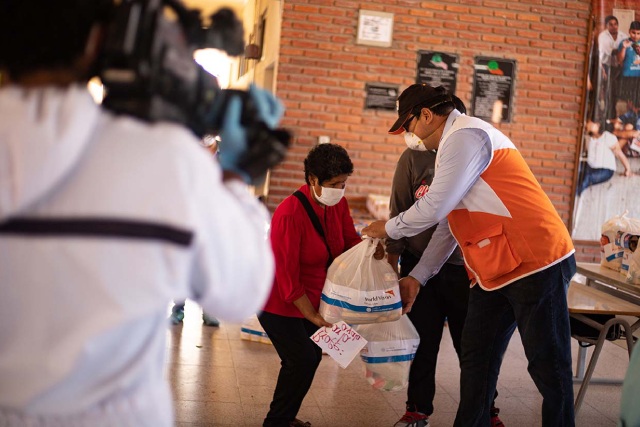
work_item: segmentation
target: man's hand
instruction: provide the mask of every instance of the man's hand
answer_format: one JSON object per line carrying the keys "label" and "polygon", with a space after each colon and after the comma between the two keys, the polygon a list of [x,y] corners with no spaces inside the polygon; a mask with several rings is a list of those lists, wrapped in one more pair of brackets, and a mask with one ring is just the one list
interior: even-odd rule
{"label": "man's hand", "polygon": [[239,162],[248,147],[246,131],[241,123],[242,105],[242,99],[237,95],[231,95],[222,122],[222,126],[220,132],[221,141],[219,145],[220,149],[218,159],[223,170],[231,172],[237,176],[241,177],[246,183],[250,183],[251,179],[246,173],[239,168]]}
{"label": "man's hand", "polygon": [[411,309],[419,292],[421,287],[421,283],[417,280],[410,276],[402,278],[399,282],[400,294],[403,307],[402,314],[405,314],[411,311]]}
{"label": "man's hand", "polygon": [[276,128],[280,121],[284,113],[284,106],[276,97],[267,91],[259,88],[255,85],[251,84],[248,91],[250,97],[258,113],[258,118],[264,122],[271,129]]}
{"label": "man's hand", "polygon": [[375,238],[385,238],[389,237],[386,232],[385,227],[386,221],[379,220],[373,222],[362,230],[362,234]]}

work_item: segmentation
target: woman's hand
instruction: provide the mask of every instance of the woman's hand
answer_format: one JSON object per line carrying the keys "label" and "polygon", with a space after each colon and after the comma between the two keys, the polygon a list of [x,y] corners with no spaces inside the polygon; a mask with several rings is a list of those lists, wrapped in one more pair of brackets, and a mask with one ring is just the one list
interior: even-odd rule
{"label": "woman's hand", "polygon": [[292,302],[298,309],[305,318],[315,325],[319,327],[331,327],[334,326],[330,323],[326,322],[324,318],[317,312],[311,303],[306,294]]}
{"label": "woman's hand", "polygon": [[315,325],[319,327],[327,327],[331,328],[333,325],[325,320],[318,312],[315,312],[312,316],[307,318],[307,319]]}
{"label": "woman's hand", "polygon": [[379,241],[377,245],[376,249],[373,256],[376,260],[380,260],[384,258],[385,254],[385,250],[383,245],[381,241]]}

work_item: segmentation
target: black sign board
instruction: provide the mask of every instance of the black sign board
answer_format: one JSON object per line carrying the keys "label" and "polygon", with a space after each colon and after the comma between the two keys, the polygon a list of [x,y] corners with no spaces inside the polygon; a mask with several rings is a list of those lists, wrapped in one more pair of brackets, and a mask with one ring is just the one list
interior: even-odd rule
{"label": "black sign board", "polygon": [[389,85],[377,83],[366,83],[366,95],[365,108],[372,109],[396,110],[396,102],[399,95],[399,86],[395,85]]}
{"label": "black sign board", "polygon": [[417,60],[417,72],[416,83],[425,83],[433,87],[444,86],[450,93],[455,94],[457,73],[459,67],[458,60],[458,56],[446,53],[421,50],[419,50]]}
{"label": "black sign board", "polygon": [[512,106],[515,78],[516,61],[514,60],[489,58],[485,57],[476,57],[474,63],[474,82],[472,98],[472,114],[477,117],[493,123],[510,123],[512,118]]}

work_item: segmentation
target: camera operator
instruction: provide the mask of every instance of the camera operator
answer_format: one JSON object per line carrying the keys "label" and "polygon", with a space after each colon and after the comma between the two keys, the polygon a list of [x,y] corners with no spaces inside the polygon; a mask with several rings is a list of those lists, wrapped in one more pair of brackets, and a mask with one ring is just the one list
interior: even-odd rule
{"label": "camera operator", "polygon": [[[3,0],[0,4],[0,208],[0,426],[168,426],[174,424],[170,389],[163,377],[168,303],[188,297],[200,303],[205,311],[225,321],[239,322],[260,309],[269,293],[273,275],[273,259],[265,233],[266,209],[250,194],[232,157],[225,160],[230,172],[225,174],[187,126],[166,122],[151,123],[123,114],[117,115],[95,104],[85,87],[101,53],[104,24],[114,8],[111,0],[50,0],[46,1]],[[244,135],[235,109],[224,119],[221,134],[240,138]],[[273,123],[274,111],[261,110]]]}

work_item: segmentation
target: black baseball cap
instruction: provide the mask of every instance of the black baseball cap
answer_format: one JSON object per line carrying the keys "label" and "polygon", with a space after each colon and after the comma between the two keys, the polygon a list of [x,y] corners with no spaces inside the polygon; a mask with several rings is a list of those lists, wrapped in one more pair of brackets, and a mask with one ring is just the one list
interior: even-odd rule
{"label": "black baseball cap", "polygon": [[446,102],[454,102],[454,97],[448,92],[444,86],[433,87],[427,84],[413,84],[404,90],[399,96],[396,103],[398,114],[398,119],[389,130],[388,133],[395,135],[405,132],[403,126],[410,116],[418,114],[418,108],[431,108]]}

